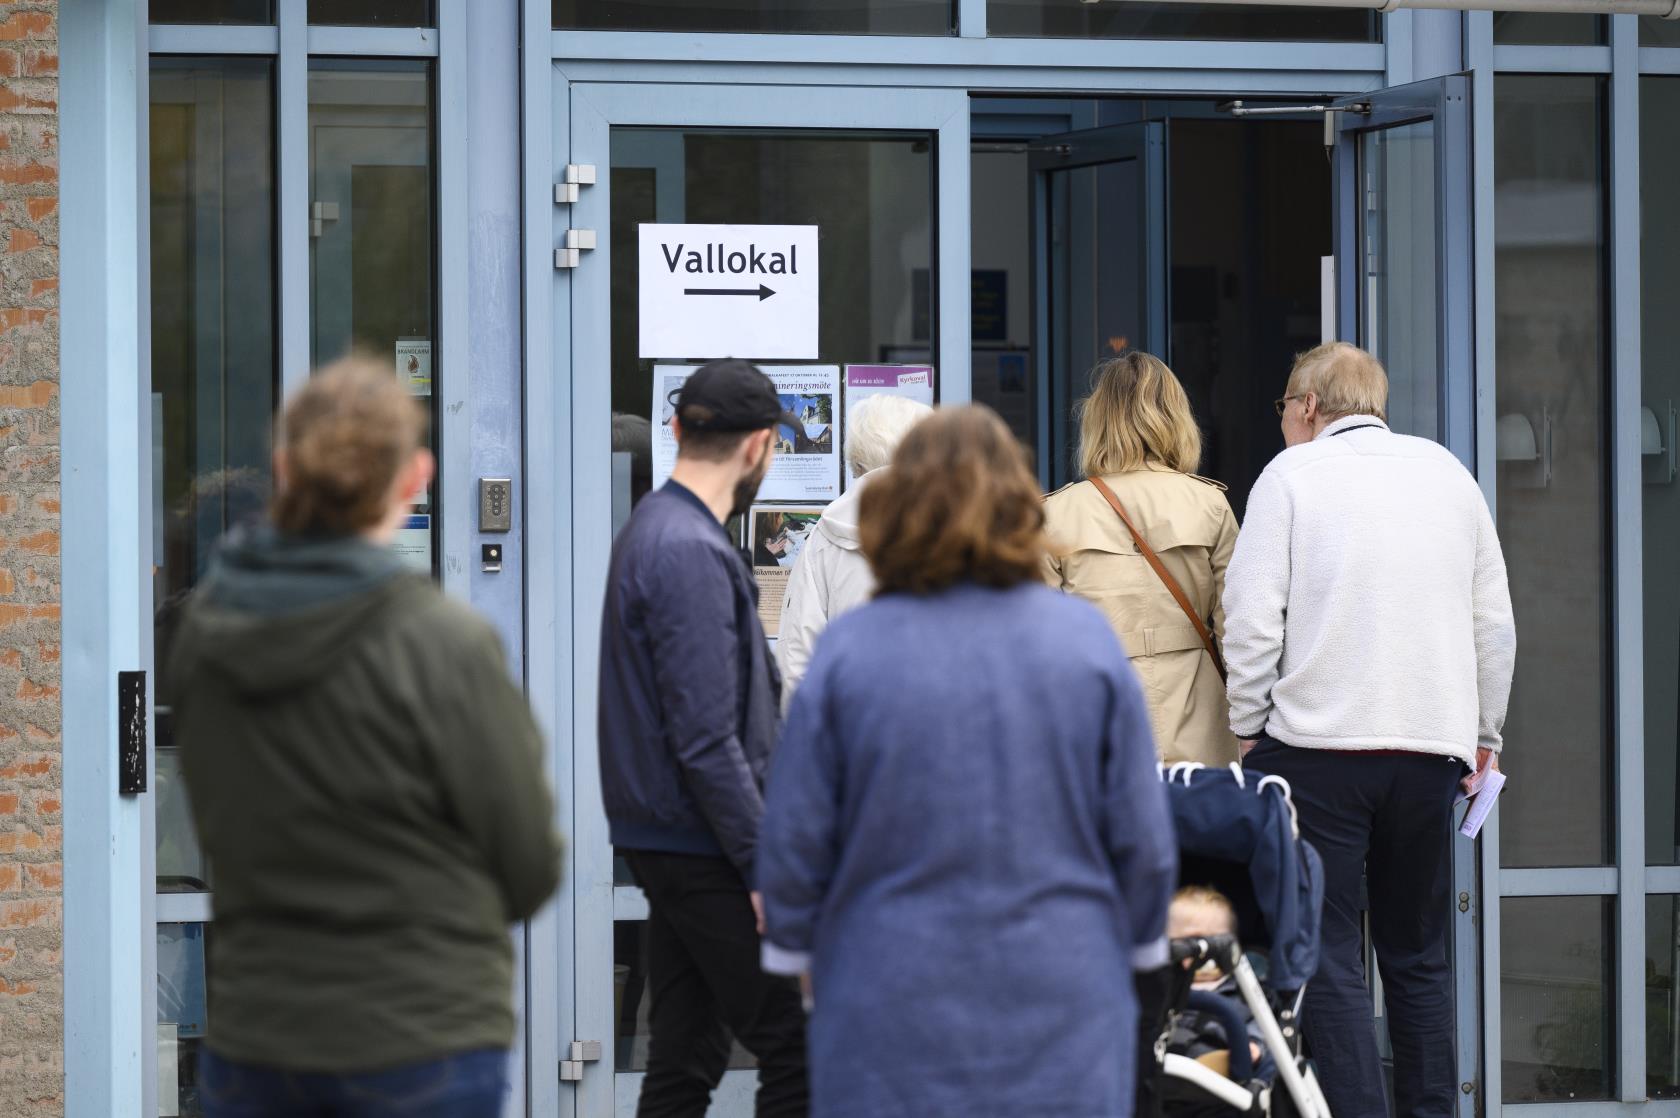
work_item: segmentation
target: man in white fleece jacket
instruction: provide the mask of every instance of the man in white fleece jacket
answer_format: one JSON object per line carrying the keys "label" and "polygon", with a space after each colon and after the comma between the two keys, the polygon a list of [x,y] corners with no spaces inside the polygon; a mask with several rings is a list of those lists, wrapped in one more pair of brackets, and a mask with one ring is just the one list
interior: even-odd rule
{"label": "man in white fleece jacket", "polygon": [[1451,802],[1470,767],[1496,766],[1514,663],[1515,635],[1503,556],[1486,503],[1472,475],[1442,447],[1428,440],[1391,433],[1385,422],[1388,380],[1378,359],[1347,343],[1327,343],[1298,358],[1279,408],[1287,449],[1271,462],[1254,486],[1226,578],[1224,641],[1232,731],[1255,744],[1245,755],[1244,768],[1289,780],[1303,833],[1323,859],[1326,885],[1319,973],[1308,989],[1303,1024],[1332,1113],[1339,1118],[1383,1118],[1388,1107],[1362,959],[1362,877],[1367,882],[1372,939],[1381,970],[1394,1063],[1395,1102],[1401,1118],[1450,1118],[1456,1099],[1453,990],[1447,955],[1451,897]]}

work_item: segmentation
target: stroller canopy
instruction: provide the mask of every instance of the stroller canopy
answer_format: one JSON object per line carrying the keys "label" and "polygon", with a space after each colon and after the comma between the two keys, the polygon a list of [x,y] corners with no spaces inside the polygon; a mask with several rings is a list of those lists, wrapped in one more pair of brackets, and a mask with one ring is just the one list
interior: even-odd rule
{"label": "stroller canopy", "polygon": [[1253,773],[1182,765],[1163,771],[1180,850],[1180,883],[1213,886],[1230,899],[1239,919],[1239,935],[1245,946],[1269,950],[1268,984],[1277,991],[1299,990],[1316,972],[1323,891],[1322,866],[1316,851],[1297,835],[1294,809],[1285,782]]}

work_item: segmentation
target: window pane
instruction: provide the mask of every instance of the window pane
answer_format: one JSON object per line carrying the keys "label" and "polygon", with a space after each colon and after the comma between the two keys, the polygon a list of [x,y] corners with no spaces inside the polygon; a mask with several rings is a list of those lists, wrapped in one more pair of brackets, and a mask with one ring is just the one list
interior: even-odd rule
{"label": "window pane", "polygon": [[[150,89],[150,215],[154,471],[153,514],[157,534],[154,580],[156,661],[161,673],[184,598],[203,573],[217,540],[232,526],[260,519],[270,493],[270,431],[276,396],[273,85],[272,63],[264,59],[159,59],[152,62]],[[156,712],[157,887],[162,891],[203,890],[208,876],[195,840],[177,767],[166,704]],[[167,704],[168,680],[159,674],[159,699]]]}
{"label": "window pane", "polygon": [[[436,208],[431,64],[415,61],[313,63],[309,80],[311,297],[312,361],[319,366],[354,349],[390,363],[393,373],[432,404],[434,452],[437,426],[433,385],[436,355]],[[437,537],[436,482],[399,531],[397,547],[416,568],[433,572]]]}
{"label": "window pane", "polygon": [[[614,963],[613,974],[614,1008],[617,1038],[614,1048],[615,1070],[619,1072],[642,1072],[646,1070],[650,1036],[649,1016],[651,1000],[649,993],[646,950],[648,924],[644,921],[619,921],[614,924]],[[732,1069],[751,1069],[757,1066],[755,1058],[738,1041],[732,1039],[728,1067]]]}
{"label": "window pane", "polygon": [[1605,18],[1597,15],[1574,13],[1497,12],[1494,16],[1495,43],[1527,45],[1601,45],[1607,43],[1608,26]]}
{"label": "window pane", "polygon": [[1647,896],[1646,918],[1645,1011],[1646,1016],[1647,1094],[1652,1099],[1680,1099],[1680,989],[1676,981],[1680,974],[1680,898],[1670,895]]}
{"label": "window pane", "polygon": [[1608,656],[1607,399],[1603,78],[1572,76],[1500,76],[1494,82],[1497,306],[1498,518],[1521,645],[1504,737],[1519,745],[1525,771],[1547,774],[1505,801],[1501,827],[1502,865],[1513,866],[1604,864],[1610,844]]}
{"label": "window pane", "polygon": [[1642,16],[1640,26],[1640,44],[1646,46],[1680,46],[1680,20],[1670,20],[1653,16]]}
{"label": "window pane", "polygon": [[242,24],[271,25],[275,23],[274,0],[149,0],[148,19],[153,24]]}
{"label": "window pane", "polygon": [[1391,381],[1388,420],[1394,430],[1430,438],[1439,438],[1438,389],[1440,378],[1436,244],[1436,122],[1426,120],[1364,133],[1360,138],[1360,166],[1366,201],[1358,215],[1365,276],[1359,286],[1367,346],[1385,363]]}
{"label": "window pane", "polygon": [[855,0],[842,4],[826,0],[552,0],[552,26],[563,29],[938,35],[949,34],[953,30],[954,5],[952,0]]}
{"label": "window pane", "polygon": [[1501,1005],[1503,1102],[1604,1100],[1611,1097],[1615,1009],[1611,898],[1602,897],[1506,897],[1501,902]]}
{"label": "window pane", "polygon": [[210,926],[202,923],[161,923],[157,925],[157,1114],[186,1118],[199,1118],[203,1113],[198,1084],[198,1060],[209,1031],[206,991],[206,946]]}
{"label": "window pane", "polygon": [[308,0],[308,19],[310,23],[336,25],[376,25],[409,27],[436,26],[435,3],[431,0]]}
{"label": "window pane", "polygon": [[1674,121],[1680,120],[1680,77],[1641,77],[1642,307],[1643,384],[1642,389],[1644,600],[1645,725],[1647,862],[1654,864],[1680,863],[1680,584],[1672,576],[1673,557],[1680,552],[1680,480],[1676,476],[1676,437],[1680,429],[1680,319],[1671,312],[1680,294],[1680,217],[1670,203],[1674,183],[1680,180],[1680,147],[1674,143]]}
{"label": "window pane", "polygon": [[1378,42],[1380,35],[1378,16],[1369,10],[1133,2],[1074,3],[1067,0],[988,0],[987,31],[992,36],[1097,38],[1189,39]]}

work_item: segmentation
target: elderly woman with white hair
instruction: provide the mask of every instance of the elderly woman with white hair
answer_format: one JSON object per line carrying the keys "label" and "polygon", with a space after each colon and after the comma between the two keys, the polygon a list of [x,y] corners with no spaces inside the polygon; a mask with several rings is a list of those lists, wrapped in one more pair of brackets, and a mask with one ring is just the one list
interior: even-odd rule
{"label": "elderly woman with white hair", "polygon": [[858,506],[865,488],[889,464],[902,437],[933,410],[926,405],[898,396],[871,396],[848,408],[844,453],[855,479],[841,497],[829,505],[809,536],[790,575],[777,639],[776,656],[783,678],[784,709],[803,675],[821,631],[838,615],[869,600],[875,589],[875,579],[859,547]]}

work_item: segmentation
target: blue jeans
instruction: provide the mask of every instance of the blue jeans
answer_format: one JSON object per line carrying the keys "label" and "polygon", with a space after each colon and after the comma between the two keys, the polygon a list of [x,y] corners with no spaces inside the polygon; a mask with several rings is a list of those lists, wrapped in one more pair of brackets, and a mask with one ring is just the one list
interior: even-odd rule
{"label": "blue jeans", "polygon": [[207,1050],[201,1054],[199,1066],[200,1101],[206,1118],[499,1118],[506,1087],[508,1053],[500,1048],[463,1053],[379,1072],[339,1073],[303,1073],[231,1062]]}

